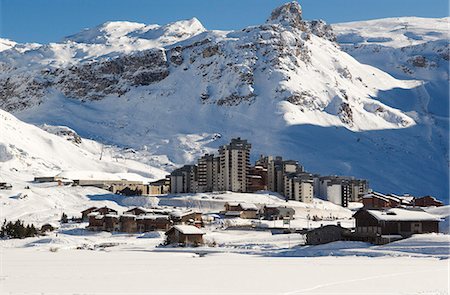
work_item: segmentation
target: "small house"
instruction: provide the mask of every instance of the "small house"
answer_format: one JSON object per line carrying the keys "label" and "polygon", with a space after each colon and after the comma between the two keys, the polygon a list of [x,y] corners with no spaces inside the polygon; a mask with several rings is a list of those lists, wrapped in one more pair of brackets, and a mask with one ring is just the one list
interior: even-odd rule
{"label": "small house", "polygon": [[132,233],[136,233],[137,231],[137,225],[136,216],[131,214],[125,214],[121,215],[119,220],[120,224],[120,230],[121,232]]}
{"label": "small house", "polygon": [[198,228],[194,226],[190,225],[175,225],[166,232],[167,240],[167,244],[173,244],[187,246],[191,245],[194,246],[202,245],[204,243],[203,238],[204,232]]}
{"label": "small house", "polygon": [[424,197],[415,198],[414,201],[413,200],[415,206],[424,207],[430,207],[432,206],[439,207],[444,205],[443,202],[442,202],[438,200],[434,197],[430,196],[422,196]]}
{"label": "small house", "polygon": [[393,208],[398,207],[402,204],[402,200],[392,195],[386,195],[376,192],[371,192],[371,193],[364,195],[362,200],[364,208],[370,209],[373,208]]}
{"label": "small house", "polygon": [[140,232],[145,232],[159,230],[166,231],[171,227],[173,223],[172,222],[167,215],[160,215],[150,214],[148,215],[141,215],[136,217],[137,231]]}
{"label": "small house", "polygon": [[82,221],[88,221],[88,215],[98,209],[97,207],[91,207],[87,209],[86,209],[82,211],[81,210],[82,217]]}
{"label": "small house", "polygon": [[202,227],[203,225],[202,217],[202,213],[200,212],[190,210],[188,211],[174,211],[169,214],[170,218],[173,222],[175,224],[187,224],[194,225],[198,227]]}
{"label": "small house", "polygon": [[414,234],[429,233],[434,232],[439,233],[439,224],[440,218],[430,214],[422,210],[412,209],[391,208],[387,210],[372,210],[362,209],[355,213],[353,217],[355,218],[356,222],[355,236],[370,242],[376,242],[382,240],[383,236],[395,236],[408,237]]}
{"label": "small house", "polygon": [[102,215],[111,214],[116,214],[117,216],[118,212],[118,211],[113,209],[106,206],[99,208],[93,211],[93,212],[97,212]]}
{"label": "small house", "polygon": [[239,217],[245,219],[255,219],[257,218],[258,208],[255,204],[249,203],[226,203],[225,206],[225,216],[232,217]]}
{"label": "small house", "polygon": [[336,241],[340,241],[345,239],[345,235],[351,232],[347,229],[343,228],[339,225],[325,225],[327,226],[322,226],[318,228],[313,229],[306,232],[306,245],[316,245],[328,243]]}
{"label": "small house", "polygon": [[265,205],[263,209],[263,215],[264,219],[269,220],[294,219],[295,211],[293,208],[285,206],[273,205]]}
{"label": "small house", "polygon": [[130,209],[124,212],[124,214],[130,214],[138,216],[141,215],[146,214],[150,212],[148,209],[140,207],[136,207],[131,209]]}
{"label": "small house", "polygon": [[120,219],[119,215],[115,214],[105,214],[104,217],[103,221],[104,223],[104,230],[110,232],[116,232],[120,231]]}
{"label": "small house", "polygon": [[100,231],[104,230],[104,215],[102,215],[98,212],[92,212],[87,215],[88,217],[89,225],[88,223],[87,229],[94,231]]}

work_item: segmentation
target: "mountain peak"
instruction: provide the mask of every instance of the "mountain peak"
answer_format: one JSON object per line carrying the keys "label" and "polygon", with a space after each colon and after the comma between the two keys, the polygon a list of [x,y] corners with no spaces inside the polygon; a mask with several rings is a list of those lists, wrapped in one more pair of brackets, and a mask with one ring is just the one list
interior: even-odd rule
{"label": "mountain peak", "polygon": [[273,23],[280,24],[286,26],[300,27],[303,24],[302,19],[302,9],[300,5],[297,1],[293,1],[284,4],[277,8],[272,11],[271,15],[267,21],[267,23]]}

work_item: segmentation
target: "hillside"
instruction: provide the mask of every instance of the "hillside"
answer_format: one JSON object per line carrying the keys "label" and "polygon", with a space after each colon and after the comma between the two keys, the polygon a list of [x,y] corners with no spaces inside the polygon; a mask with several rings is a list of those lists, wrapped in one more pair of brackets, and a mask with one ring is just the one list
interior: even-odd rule
{"label": "hillside", "polygon": [[[429,115],[434,108],[441,110],[447,99],[441,90],[435,92],[424,84],[420,75],[401,76],[379,65],[369,65],[342,44],[338,45],[332,28],[321,21],[306,21],[302,19],[301,8],[295,1],[275,9],[264,24],[235,31],[212,31],[205,29],[197,19],[175,22],[164,26],[122,22],[110,22],[65,38],[63,42],[42,45],[18,44],[0,53],[0,107],[30,123],[68,126],[81,136],[114,146],[133,149],[135,159],[157,167],[191,162],[202,153],[211,151],[235,136],[247,137],[253,145],[253,155],[270,153],[300,160],[308,170],[325,174],[342,174],[368,178],[373,188],[387,192],[435,195],[444,200],[448,193],[448,149],[448,114]],[[449,72],[442,67],[443,75]],[[428,103],[437,100],[439,104]]]}

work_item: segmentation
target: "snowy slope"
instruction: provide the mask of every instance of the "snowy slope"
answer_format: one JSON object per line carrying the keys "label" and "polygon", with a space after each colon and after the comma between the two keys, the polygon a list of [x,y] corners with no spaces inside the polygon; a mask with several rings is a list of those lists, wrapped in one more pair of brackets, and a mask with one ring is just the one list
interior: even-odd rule
{"label": "snowy slope", "polygon": [[110,22],[66,38],[64,42],[46,45],[23,51],[13,49],[0,52],[0,61],[4,70],[0,75],[0,107],[13,112],[22,119],[31,123],[69,126],[82,136],[121,147],[128,147],[146,155],[143,160],[167,156],[169,162],[180,164],[191,162],[202,153],[211,151],[235,136],[247,137],[253,144],[254,154],[275,153],[300,160],[308,170],[323,173],[343,174],[369,178],[374,189],[399,193],[432,194],[442,199],[448,194],[447,175],[448,135],[445,128],[449,117],[431,118],[428,113],[428,102],[433,100],[429,91],[417,77],[408,77],[408,81],[397,79],[375,67],[363,64],[343,51],[334,41],[333,30],[322,22],[306,22],[301,17],[301,9],[294,1],[274,10],[267,23],[237,31],[208,31],[195,19],[173,23],[165,26],[118,22]]}
{"label": "snowy slope", "polygon": [[[152,179],[157,179],[164,176],[166,172],[131,160],[117,159],[112,152],[108,152],[108,147],[102,147],[102,145],[94,141],[80,138],[80,142],[77,143],[66,138],[49,133],[35,126],[22,122],[7,112],[0,110],[0,124],[1,128],[0,137],[0,177],[5,179],[9,175],[14,178],[32,180],[34,176],[42,176],[55,175],[64,171],[65,176],[73,174],[69,171],[102,171],[108,173],[120,173],[135,172]],[[104,154],[100,161],[100,155],[103,149]]]}

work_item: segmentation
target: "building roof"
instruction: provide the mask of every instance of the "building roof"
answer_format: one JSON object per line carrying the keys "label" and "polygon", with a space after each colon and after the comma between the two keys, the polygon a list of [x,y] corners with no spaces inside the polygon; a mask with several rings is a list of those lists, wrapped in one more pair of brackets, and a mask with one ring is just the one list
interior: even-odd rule
{"label": "building roof", "polygon": [[240,203],[239,205],[241,206],[242,210],[258,210],[257,206],[255,204],[251,203]]}
{"label": "building roof", "polygon": [[388,198],[381,194],[370,193],[365,195],[364,194],[363,199],[367,199],[374,198],[380,199],[387,202],[390,200]]}
{"label": "building roof", "polygon": [[388,210],[368,210],[366,211],[380,221],[440,221],[440,218],[434,215],[428,213],[424,211],[412,210],[403,209],[397,208],[392,208]]}
{"label": "building roof", "polygon": [[193,234],[191,235],[204,234],[204,232],[198,228],[194,226],[190,225],[174,225],[169,231],[173,229],[177,230],[183,234],[188,235]]}
{"label": "building roof", "polygon": [[151,211],[147,209],[142,207],[136,207],[132,208],[124,212],[130,212],[136,210],[141,210],[143,212],[147,212]]}
{"label": "building roof", "polygon": [[106,214],[105,217],[110,218],[116,218],[116,219],[120,218],[120,216],[116,214]]}
{"label": "building roof", "polygon": [[136,217],[136,220],[152,220],[163,219],[168,220],[168,216],[166,215],[150,214],[152,215],[141,215]]}
{"label": "building roof", "polygon": [[98,207],[91,207],[86,209],[82,211],[80,212],[82,213],[92,211],[98,209]]}

